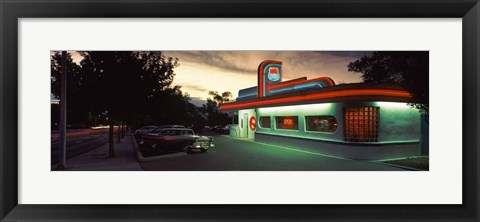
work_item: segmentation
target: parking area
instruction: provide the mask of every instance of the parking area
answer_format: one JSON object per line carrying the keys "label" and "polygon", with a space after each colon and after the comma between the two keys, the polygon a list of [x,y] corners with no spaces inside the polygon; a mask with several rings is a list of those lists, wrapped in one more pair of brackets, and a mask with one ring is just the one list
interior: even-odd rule
{"label": "parking area", "polygon": [[351,160],[339,158],[323,155],[314,151],[259,143],[249,140],[234,138],[224,135],[211,135],[214,139],[215,146],[204,153],[198,151],[190,153],[189,155],[175,156],[171,158],[165,158],[148,161],[141,163],[143,169],[155,171],[395,171],[404,169],[372,162]]}

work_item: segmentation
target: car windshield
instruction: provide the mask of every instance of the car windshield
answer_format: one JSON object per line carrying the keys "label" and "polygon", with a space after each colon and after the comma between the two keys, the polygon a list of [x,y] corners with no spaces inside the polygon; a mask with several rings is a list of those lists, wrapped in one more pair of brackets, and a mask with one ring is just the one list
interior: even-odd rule
{"label": "car windshield", "polygon": [[152,130],[151,133],[159,133],[161,130],[161,128],[156,128]]}

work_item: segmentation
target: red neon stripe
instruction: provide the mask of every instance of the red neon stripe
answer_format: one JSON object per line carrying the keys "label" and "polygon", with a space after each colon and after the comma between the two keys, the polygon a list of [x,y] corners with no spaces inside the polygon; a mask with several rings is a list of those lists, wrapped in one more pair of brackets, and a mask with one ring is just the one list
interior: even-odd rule
{"label": "red neon stripe", "polygon": [[285,87],[294,85],[299,84],[307,83],[317,81],[322,81],[322,80],[327,82],[330,86],[334,86],[335,85],[331,79],[332,78],[326,77],[321,77],[317,78],[303,81],[295,82],[285,82],[285,84],[279,84],[271,86],[269,89],[274,89],[283,88]]}
{"label": "red neon stripe", "polygon": [[263,97],[263,82],[264,70],[265,66],[271,63],[280,64],[281,66],[282,62],[283,61],[271,60],[265,60],[260,64],[259,69],[257,73],[258,77],[258,96],[256,97]]}
{"label": "red neon stripe", "polygon": [[385,96],[396,97],[411,98],[412,96],[411,94],[405,91],[396,90],[380,89],[348,89],[350,90],[333,91],[329,92],[325,92],[303,96],[296,96],[260,101],[248,102],[236,104],[223,104],[220,108],[221,110],[234,109],[239,109],[244,107],[248,107],[265,105],[269,105],[285,103],[292,102],[313,100],[320,99],[327,99],[341,97],[364,96]]}
{"label": "red neon stripe", "polygon": [[257,86],[257,97],[262,97],[263,95],[263,89],[262,84],[263,86],[263,81],[261,80],[263,80],[262,76],[263,71],[261,71],[262,69],[263,64],[262,62],[259,66],[258,70],[257,71],[257,79],[258,77]]}
{"label": "red neon stripe", "polygon": [[300,78],[294,79],[282,82],[275,85],[267,86],[267,89],[272,89],[272,87],[279,88],[280,88],[286,85],[286,84],[295,83],[303,82],[303,81],[307,80],[307,77],[302,77]]}

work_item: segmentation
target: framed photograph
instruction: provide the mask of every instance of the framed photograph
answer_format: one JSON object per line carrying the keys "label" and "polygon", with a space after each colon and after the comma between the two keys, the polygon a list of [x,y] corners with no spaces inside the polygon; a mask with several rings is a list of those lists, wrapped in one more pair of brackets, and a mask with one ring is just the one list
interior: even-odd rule
{"label": "framed photograph", "polygon": [[259,2],[205,1],[49,1],[1,1],[1,109],[0,116],[1,192],[0,217],[2,221],[85,220],[233,220],[324,221],[339,220],[434,221],[439,220],[478,221],[479,209],[478,95],[479,1],[280,1]]}

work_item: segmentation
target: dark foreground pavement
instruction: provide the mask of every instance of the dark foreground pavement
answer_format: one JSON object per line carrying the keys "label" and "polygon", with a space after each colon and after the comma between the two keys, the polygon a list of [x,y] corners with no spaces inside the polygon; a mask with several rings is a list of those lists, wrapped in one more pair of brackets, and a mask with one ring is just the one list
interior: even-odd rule
{"label": "dark foreground pavement", "polygon": [[[67,168],[61,171],[143,171],[137,159],[137,155],[134,147],[132,138],[133,136],[130,132],[126,132],[125,137],[121,139],[121,143],[115,143],[115,158],[108,157],[109,150],[108,143],[102,145],[76,156],[66,160]],[[52,165],[51,170],[56,172],[56,165]]]}
{"label": "dark foreground pavement", "polygon": [[225,136],[214,136],[215,147],[205,153],[195,152],[188,155],[174,157],[148,161],[141,163],[143,170],[162,171],[386,171],[405,170],[397,167],[383,165],[378,163],[362,161],[350,160],[326,156],[316,152],[300,150],[254,142]]}
{"label": "dark foreground pavement", "polygon": [[[93,150],[108,143],[108,129],[100,129],[96,130],[88,129],[82,129],[80,130],[70,130],[67,132],[66,151],[66,158],[69,159],[82,154]],[[60,140],[59,139],[59,131],[52,131],[51,144],[51,165],[55,165],[58,161],[58,153]]]}

